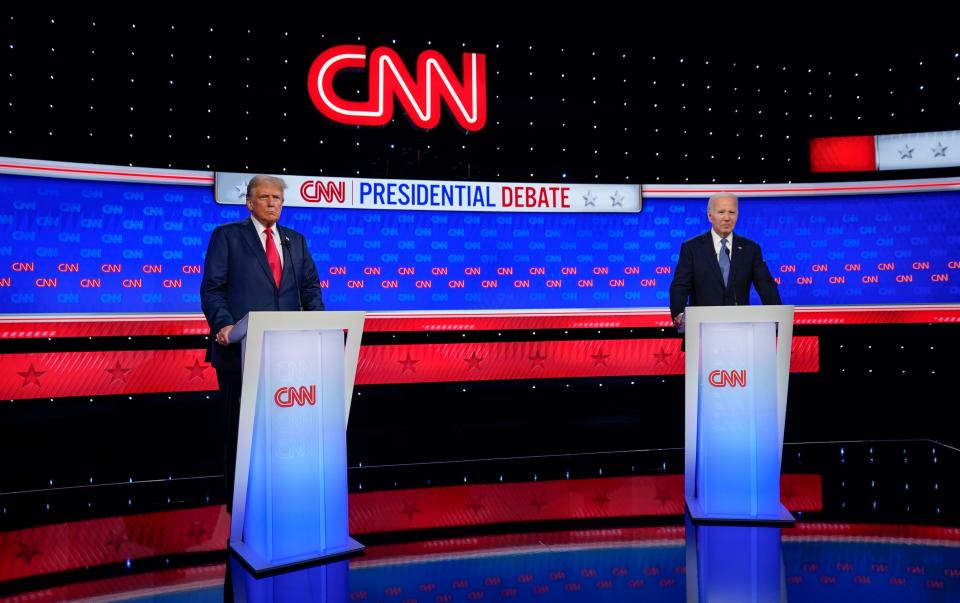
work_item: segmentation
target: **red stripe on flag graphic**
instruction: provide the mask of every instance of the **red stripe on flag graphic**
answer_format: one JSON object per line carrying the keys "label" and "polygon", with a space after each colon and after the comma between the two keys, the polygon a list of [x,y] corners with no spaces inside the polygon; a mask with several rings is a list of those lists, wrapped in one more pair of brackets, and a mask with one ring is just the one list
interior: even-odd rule
{"label": "red stripe on flag graphic", "polygon": [[845,137],[829,137],[815,138],[810,141],[810,157],[811,171],[815,173],[830,172],[877,171],[876,145],[875,136],[847,136]]}

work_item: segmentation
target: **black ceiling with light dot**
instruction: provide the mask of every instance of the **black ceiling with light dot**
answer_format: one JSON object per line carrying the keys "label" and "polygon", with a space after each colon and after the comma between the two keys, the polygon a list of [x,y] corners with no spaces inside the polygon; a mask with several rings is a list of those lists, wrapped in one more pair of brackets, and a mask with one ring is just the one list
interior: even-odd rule
{"label": "black ceiling with light dot", "polygon": [[[378,27],[296,18],[205,19],[175,14],[121,16],[0,14],[0,77],[0,155],[66,161],[185,169],[457,180],[672,183],[775,182],[951,176],[960,169],[820,175],[809,172],[808,146],[810,137],[960,129],[960,44],[933,37],[921,44],[883,43],[880,36],[827,47],[812,33],[765,44],[729,44],[696,34],[637,35],[621,25],[610,35],[580,35],[576,29],[529,31],[475,25],[439,28],[382,23]],[[479,52],[487,55],[488,122],[483,130],[468,134],[445,111],[438,127],[427,132],[409,124],[398,104],[393,123],[378,129],[332,124],[313,107],[307,92],[306,73],[317,54],[339,43],[392,47],[410,68],[424,49],[440,50],[459,74],[462,52]],[[337,79],[338,93],[350,100],[366,99],[366,74],[346,74]]]}

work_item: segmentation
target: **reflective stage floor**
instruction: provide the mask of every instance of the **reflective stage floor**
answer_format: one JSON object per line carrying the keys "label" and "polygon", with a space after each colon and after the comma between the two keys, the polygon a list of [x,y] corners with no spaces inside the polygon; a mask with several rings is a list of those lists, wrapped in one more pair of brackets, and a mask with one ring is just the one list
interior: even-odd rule
{"label": "reflective stage floor", "polygon": [[960,601],[960,493],[957,486],[960,451],[929,440],[904,441],[789,444],[784,449],[782,490],[784,503],[798,518],[795,528],[692,526],[682,513],[682,450],[656,450],[381,467],[350,467],[351,533],[367,547],[361,556],[264,578],[254,578],[226,549],[228,521],[218,477],[41,490],[0,495],[0,601],[384,601],[437,603],[467,601]]}

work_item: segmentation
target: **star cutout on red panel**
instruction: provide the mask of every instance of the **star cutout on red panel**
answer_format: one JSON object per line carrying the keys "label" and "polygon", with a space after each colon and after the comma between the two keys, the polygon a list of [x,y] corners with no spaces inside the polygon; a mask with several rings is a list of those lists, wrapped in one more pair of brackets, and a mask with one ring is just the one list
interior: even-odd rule
{"label": "star cutout on red panel", "polygon": [[781,483],[781,492],[780,496],[781,500],[784,504],[790,503],[793,499],[797,497],[798,493],[795,488],[793,483],[789,482]]}
{"label": "star cutout on red panel", "polygon": [[542,353],[538,348],[534,356],[528,356],[528,358],[531,362],[531,369],[538,366],[542,368],[545,367],[544,363],[548,356],[542,354]]}
{"label": "star cutout on red panel", "polygon": [[109,547],[113,547],[114,551],[118,553],[125,543],[130,542],[126,535],[122,531],[112,532],[108,540],[104,544]]}
{"label": "star cutout on red panel", "polygon": [[465,507],[471,510],[478,514],[481,510],[485,508],[485,505],[482,503],[483,495],[475,495],[477,496],[469,495],[470,503]]}
{"label": "star cutout on red panel", "polygon": [[29,368],[27,371],[16,373],[25,379],[21,387],[25,387],[29,384],[33,384],[40,388],[41,385],[39,379],[40,376],[44,375],[46,371],[36,371],[32,362]]}
{"label": "star cutout on red panel", "polygon": [[661,507],[665,507],[669,503],[673,501],[673,498],[670,494],[670,488],[657,485],[655,487],[657,492],[655,498],[655,499],[661,503]]}
{"label": "star cutout on red panel", "polygon": [[126,383],[125,375],[133,369],[127,369],[122,367],[118,359],[115,365],[115,367],[103,369],[111,375],[110,383],[112,384],[116,381],[120,381]]}
{"label": "star cutout on red panel", "polygon": [[419,508],[416,501],[409,502],[405,500],[403,502],[403,508],[401,514],[407,515],[408,519],[412,520],[415,514],[422,512]]}
{"label": "star cutout on red panel", "polygon": [[484,358],[482,357],[478,357],[476,351],[474,350],[470,358],[465,358],[464,360],[468,365],[468,371],[473,369],[480,370],[480,364]]}
{"label": "star cutout on red panel", "polygon": [[597,353],[591,356],[593,358],[595,367],[600,365],[607,366],[607,359],[611,356],[608,354],[603,354],[602,347],[598,349]]}
{"label": "star cutout on red panel", "polygon": [[412,372],[416,372],[415,367],[419,360],[411,358],[409,350],[406,355],[406,359],[398,361],[399,363],[403,365],[403,369],[401,370],[401,374],[407,372],[408,370]]}
{"label": "star cutout on red panel", "polygon": [[529,504],[537,509],[537,511],[541,511],[543,508],[549,504],[548,502],[542,493],[538,493],[533,496],[533,498]]}
{"label": "star cutout on red panel", "polygon": [[22,540],[18,540],[16,544],[21,548],[14,558],[21,558],[25,561],[26,565],[30,565],[33,558],[42,554],[42,551],[37,548],[34,544],[25,542]]}
{"label": "star cutout on red panel", "polygon": [[592,499],[596,504],[602,508],[605,508],[605,505],[611,501],[606,490],[596,490],[594,498]]}
{"label": "star cutout on red panel", "polygon": [[200,363],[198,359],[195,358],[195,361],[193,365],[184,367],[184,368],[191,373],[187,380],[199,379],[202,380],[204,371],[210,366],[206,365]]}
{"label": "star cutout on red panel", "polygon": [[673,354],[670,352],[666,352],[664,348],[661,345],[660,351],[653,354],[653,355],[656,360],[655,366],[662,363],[667,364],[667,358]]}
{"label": "star cutout on red panel", "polygon": [[195,544],[199,544],[204,538],[204,537],[208,532],[206,528],[201,525],[199,521],[192,521],[190,530],[188,531],[187,536],[193,540]]}

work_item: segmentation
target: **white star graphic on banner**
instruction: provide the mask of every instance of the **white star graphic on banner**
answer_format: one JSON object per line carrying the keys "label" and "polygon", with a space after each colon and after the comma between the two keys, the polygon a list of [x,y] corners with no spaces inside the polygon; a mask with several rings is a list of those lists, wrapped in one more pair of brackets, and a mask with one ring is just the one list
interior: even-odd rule
{"label": "white star graphic on banner", "polygon": [[903,150],[898,150],[901,159],[913,159],[912,154],[914,149],[905,144]]}
{"label": "white star graphic on banner", "polygon": [[236,194],[237,199],[241,199],[242,200],[246,198],[246,192],[248,183],[247,183],[246,179],[242,179],[239,184],[234,187]]}
{"label": "white star graphic on banner", "polygon": [[588,190],[586,194],[582,197],[584,201],[584,206],[586,207],[595,206],[596,196],[594,195]]}
{"label": "white star graphic on banner", "polygon": [[939,140],[936,148],[931,148],[934,157],[946,157],[946,152],[949,147],[947,146],[943,146]]}
{"label": "white star graphic on banner", "polygon": [[623,207],[623,198],[619,191],[615,191],[610,197],[612,201],[612,207]]}

